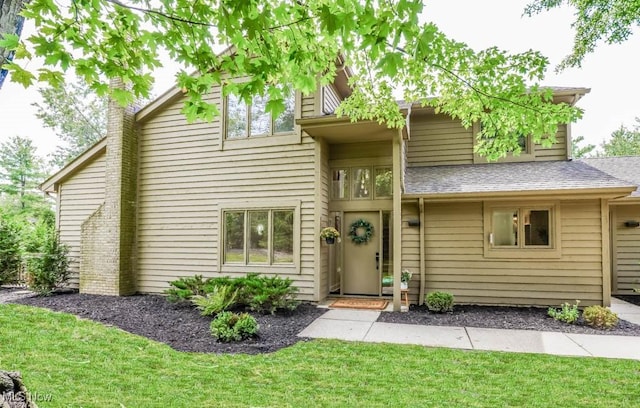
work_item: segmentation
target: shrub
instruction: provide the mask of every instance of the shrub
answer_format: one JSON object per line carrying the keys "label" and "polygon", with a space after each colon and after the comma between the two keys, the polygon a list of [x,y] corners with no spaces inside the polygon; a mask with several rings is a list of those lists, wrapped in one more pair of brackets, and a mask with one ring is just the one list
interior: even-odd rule
{"label": "shrub", "polygon": [[174,281],[170,282],[171,288],[164,291],[168,296],[168,301],[175,303],[183,301],[189,301],[194,296],[204,296],[207,292],[207,287],[212,286],[209,279],[205,280],[202,275],[196,275],[192,277],[184,277]]}
{"label": "shrub", "polygon": [[450,293],[437,291],[427,294],[426,299],[426,303],[429,310],[437,313],[452,312],[454,304],[454,296]]}
{"label": "shrub", "polygon": [[8,283],[12,283],[16,281],[18,276],[18,272],[21,262],[19,235],[19,231],[15,223],[0,214],[0,285]]}
{"label": "shrub", "polygon": [[590,326],[600,329],[610,329],[615,327],[618,323],[618,318],[617,314],[613,312],[609,309],[605,307],[599,306],[590,306],[584,309],[583,316],[586,323]]}
{"label": "shrub", "polygon": [[279,309],[295,310],[299,304],[295,299],[297,291],[297,287],[292,286],[292,282],[289,278],[283,279],[279,277],[256,277],[249,278],[245,283],[250,290],[246,291],[251,294],[248,300],[248,305],[251,310],[262,313],[269,313],[273,314]]}
{"label": "shrub", "polygon": [[221,342],[239,341],[257,335],[259,328],[256,320],[250,315],[248,313],[238,314],[226,311],[219,314],[216,317],[211,323],[210,327],[212,336]]}
{"label": "shrub", "polygon": [[30,289],[42,295],[49,295],[55,288],[65,284],[69,277],[69,272],[68,247],[60,242],[59,236],[55,230],[51,230],[45,237],[40,247],[40,253],[32,255],[28,260],[27,264],[28,268],[28,284]]}
{"label": "shrub", "polygon": [[235,290],[230,286],[213,286],[212,291],[204,296],[198,295],[192,296],[190,300],[200,310],[202,315],[205,316],[215,315],[228,309],[235,305],[235,301],[239,290]]}
{"label": "shrub", "polygon": [[564,303],[559,310],[555,308],[549,307],[547,314],[554,319],[568,324],[573,324],[577,322],[580,316],[580,312],[578,308],[580,301],[576,299],[576,304],[572,305],[567,302]]}

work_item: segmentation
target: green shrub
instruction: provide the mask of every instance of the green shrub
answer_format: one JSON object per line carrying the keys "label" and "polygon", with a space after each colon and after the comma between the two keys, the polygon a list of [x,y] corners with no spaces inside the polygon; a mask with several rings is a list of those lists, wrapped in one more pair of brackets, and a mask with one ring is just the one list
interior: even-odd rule
{"label": "green shrub", "polygon": [[427,295],[425,300],[428,308],[430,311],[438,313],[451,312],[453,311],[454,301],[454,297],[451,293],[436,291],[428,294]]}
{"label": "green shrub", "polygon": [[238,314],[226,311],[219,314],[216,317],[211,323],[210,327],[212,336],[221,342],[241,341],[241,340],[255,336],[258,333],[259,327],[256,320],[250,315],[248,313]]}
{"label": "green shrub", "polygon": [[610,329],[615,327],[618,323],[618,318],[617,314],[613,312],[608,308],[600,306],[590,306],[585,308],[583,313],[583,317],[586,323],[590,326],[600,329]]}
{"label": "green shrub", "polygon": [[0,214],[0,285],[8,283],[13,283],[17,280],[18,272],[21,262],[19,231],[17,225],[6,217]]}
{"label": "green shrub", "polygon": [[249,289],[245,294],[251,294],[248,300],[248,305],[251,310],[262,313],[269,313],[273,314],[279,309],[295,310],[299,304],[296,299],[297,288],[292,285],[293,282],[288,278],[284,279],[277,277],[258,277],[256,276],[246,280],[245,285]]}
{"label": "green shrub", "polygon": [[205,316],[215,315],[228,309],[234,306],[238,291],[237,289],[233,290],[232,286],[213,286],[211,292],[206,294],[205,296],[197,295],[191,297],[191,302],[200,310],[202,315]]}
{"label": "green shrub", "polygon": [[572,305],[567,302],[564,303],[559,310],[555,308],[549,307],[547,314],[554,319],[568,324],[573,324],[577,322],[580,316],[580,312],[578,308],[580,301],[576,299],[576,304]]}
{"label": "green shrub", "polygon": [[203,275],[196,275],[192,277],[184,277],[174,281],[170,282],[171,288],[164,291],[168,296],[168,301],[175,303],[184,301],[188,301],[194,296],[202,296],[206,295],[213,285],[211,284],[210,279],[203,279]]}
{"label": "green shrub", "polygon": [[51,230],[45,237],[39,249],[40,253],[31,255],[27,262],[28,284],[30,289],[42,295],[49,295],[56,288],[66,283],[69,277],[69,270],[68,247],[60,242],[59,237],[55,230]]}

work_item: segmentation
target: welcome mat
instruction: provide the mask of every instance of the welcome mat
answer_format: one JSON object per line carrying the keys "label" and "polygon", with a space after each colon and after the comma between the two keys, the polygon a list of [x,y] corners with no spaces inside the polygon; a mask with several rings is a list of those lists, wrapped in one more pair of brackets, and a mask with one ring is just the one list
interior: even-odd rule
{"label": "welcome mat", "polygon": [[363,309],[382,310],[386,308],[388,301],[381,299],[369,299],[347,298],[341,298],[332,303],[329,307],[334,308],[340,308]]}

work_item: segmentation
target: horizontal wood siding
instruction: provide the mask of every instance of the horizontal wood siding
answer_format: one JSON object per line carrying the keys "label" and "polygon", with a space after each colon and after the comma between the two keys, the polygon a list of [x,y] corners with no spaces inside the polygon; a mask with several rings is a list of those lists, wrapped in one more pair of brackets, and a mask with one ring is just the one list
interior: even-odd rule
{"label": "horizontal wood siding", "polygon": [[600,205],[598,200],[561,201],[561,239],[562,253],[560,258],[548,259],[493,259],[484,257],[483,203],[465,203],[427,204],[425,210],[426,293],[437,290],[454,293],[457,303],[520,305],[557,305],[565,301],[572,302],[579,298],[583,305],[600,304],[602,300],[602,278]]}
{"label": "horizontal wood siding", "polygon": [[544,147],[540,144],[535,144],[535,161],[547,161],[566,160],[567,158],[566,142],[567,136],[567,125],[560,125],[556,137],[556,142],[549,147]]}
{"label": "horizontal wood siding", "polygon": [[380,142],[358,143],[336,144],[330,146],[330,160],[348,160],[368,158],[373,158],[390,157],[392,148],[391,142],[384,141]]}
{"label": "horizontal wood siding", "polygon": [[407,156],[408,166],[426,166],[472,164],[474,159],[473,150],[474,140],[471,128],[465,129],[459,121],[455,121],[444,115],[421,115],[411,117],[411,137],[408,143]]}
{"label": "horizontal wood siding", "polygon": [[[314,283],[314,167],[314,140],[303,134],[302,143],[222,150],[219,146],[221,139],[221,121],[217,119],[210,123],[188,123],[182,114],[178,114],[184,101],[177,101],[141,125],[138,208],[138,289],[142,292],[160,292],[168,287],[167,282],[181,277],[201,274],[207,277],[221,276],[218,270],[218,249],[220,234],[219,214],[225,203],[251,202],[270,207],[283,200],[300,201],[301,232],[300,237],[300,272],[289,275],[301,292],[301,299],[312,300]],[[221,95],[218,89],[206,97],[211,102],[221,104]],[[302,109],[313,109],[313,97],[303,99]],[[245,272],[261,272],[259,267],[247,267]]]}
{"label": "horizontal wood siding", "polygon": [[638,205],[616,205],[613,209],[612,229],[613,229],[612,239],[613,245],[612,251],[613,261],[613,275],[616,280],[613,285],[613,292],[619,294],[639,294],[633,291],[634,288],[640,289],[640,228],[631,228],[624,225],[625,221],[640,221],[640,204]]}
{"label": "horizontal wood siding", "polygon": [[[329,194],[330,176],[328,154],[328,144],[322,140],[322,145],[320,163],[320,206],[319,210],[320,214],[320,224],[321,228],[332,226],[329,217],[328,209],[329,207]],[[329,293],[330,279],[329,281],[330,257],[330,245],[320,244],[320,258],[321,270],[319,271],[320,299],[325,298]]]}
{"label": "horizontal wood siding", "polygon": [[70,178],[62,182],[59,192],[60,196],[59,215],[59,229],[61,241],[69,246],[69,250],[71,277],[70,283],[72,287],[78,288],[78,276],[80,261],[81,224],[95,212],[104,201],[105,187],[105,155],[103,154],[93,160],[83,168],[79,170]]}
{"label": "horizontal wood siding", "polygon": [[420,227],[412,227],[408,226],[408,221],[413,220],[420,219],[419,211],[417,203],[404,203],[402,207],[402,257],[401,261],[402,269],[409,269],[412,273],[412,278],[409,284],[409,299],[411,304],[417,304],[420,287]]}
{"label": "horizontal wood siding", "polygon": [[322,110],[323,114],[333,114],[341,102],[341,98],[333,85],[330,84],[322,87]]}

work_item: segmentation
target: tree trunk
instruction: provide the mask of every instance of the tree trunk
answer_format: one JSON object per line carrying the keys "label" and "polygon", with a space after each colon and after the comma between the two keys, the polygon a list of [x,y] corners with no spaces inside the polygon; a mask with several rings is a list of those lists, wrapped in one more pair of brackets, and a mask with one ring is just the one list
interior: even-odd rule
{"label": "tree trunk", "polygon": [[[28,0],[0,0],[0,37],[3,37],[5,33],[21,35],[24,18],[18,15],[24,4],[28,2]],[[0,66],[7,62],[11,61],[13,56],[13,52],[8,51],[2,47],[0,47]],[[0,70],[0,88],[1,88],[7,73],[6,70]]]}

